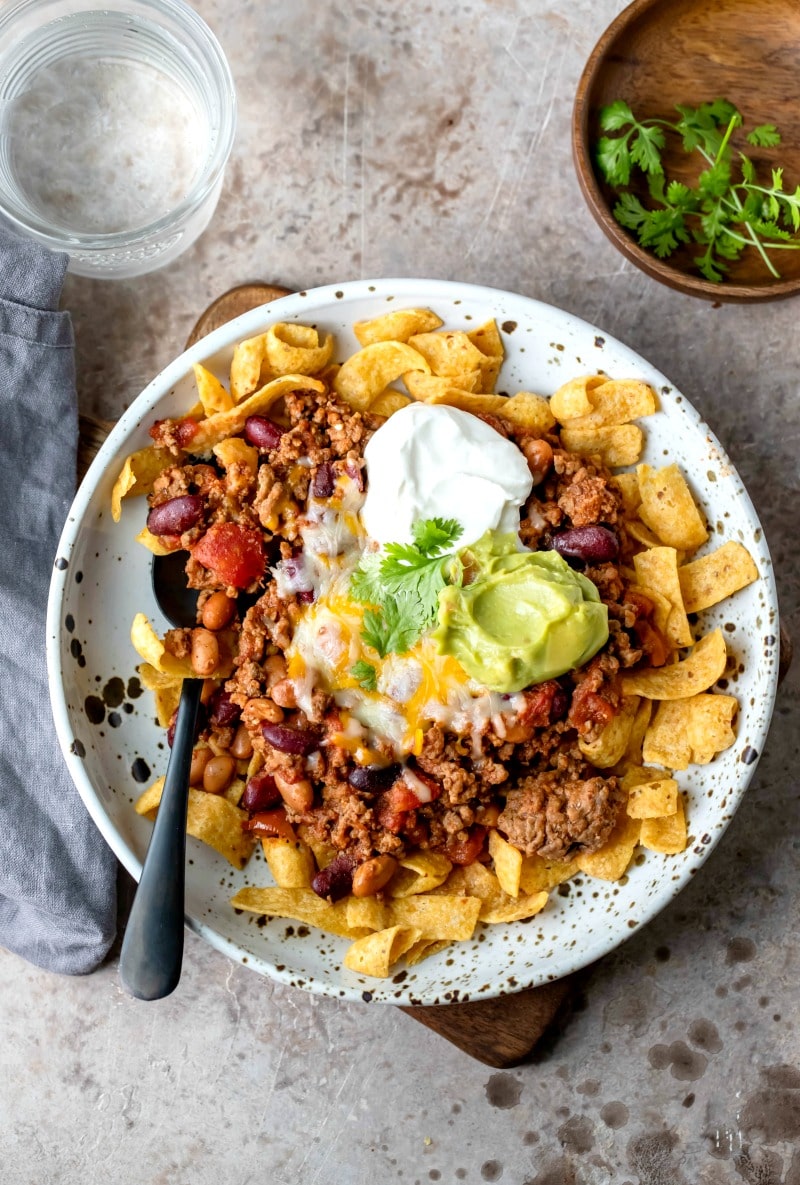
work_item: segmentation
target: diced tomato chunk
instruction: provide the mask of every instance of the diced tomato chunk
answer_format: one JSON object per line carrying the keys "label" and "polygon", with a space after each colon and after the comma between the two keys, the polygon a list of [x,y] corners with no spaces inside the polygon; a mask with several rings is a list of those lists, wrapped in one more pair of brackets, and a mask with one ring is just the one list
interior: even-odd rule
{"label": "diced tomato chunk", "polygon": [[418,807],[420,803],[418,798],[413,791],[402,779],[398,779],[390,789],[384,792],[378,797],[375,807],[375,817],[379,826],[395,834],[403,830],[407,814]]}
{"label": "diced tomato chunk", "polygon": [[485,827],[476,824],[470,831],[465,841],[452,839],[443,847],[443,854],[453,863],[459,865],[467,865],[476,861],[480,855],[483,849],[487,832]]}
{"label": "diced tomato chunk", "polygon": [[257,813],[248,820],[242,823],[243,831],[250,832],[260,836],[276,837],[296,842],[296,835],[286,816],[285,809],[282,807]]}
{"label": "diced tomato chunk", "polygon": [[262,535],[258,529],[246,527],[229,521],[213,525],[191,550],[193,557],[205,567],[214,572],[224,585],[245,588],[262,578],[266,564],[266,558]]}

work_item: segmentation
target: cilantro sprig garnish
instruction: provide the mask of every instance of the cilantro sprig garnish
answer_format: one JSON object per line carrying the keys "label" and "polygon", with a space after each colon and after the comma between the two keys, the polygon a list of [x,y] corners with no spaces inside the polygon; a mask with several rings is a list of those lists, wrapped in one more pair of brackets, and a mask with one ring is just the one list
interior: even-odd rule
{"label": "cilantro sprig garnish", "polygon": [[[351,578],[349,588],[352,599],[367,606],[363,615],[361,638],[383,658],[390,653],[405,654],[437,618],[439,592],[449,583],[457,583],[461,576],[461,563],[448,549],[462,536],[463,529],[456,520],[436,517],[418,522],[413,527],[413,544],[389,543],[381,554],[365,555]],[[360,682],[354,667],[351,673]]]}
{"label": "cilantro sprig garnish", "polygon": [[[800,249],[800,185],[792,192],[785,190],[782,168],[772,168],[769,184],[760,182],[755,162],[743,152],[734,153],[730,140],[735,129],[743,125],[743,116],[729,100],[715,99],[696,108],[678,104],[678,121],[654,118],[638,121],[628,104],[619,99],[599,112],[602,131],[619,134],[601,136],[596,149],[596,162],[605,181],[620,193],[613,212],[618,223],[635,234],[640,244],[664,260],[682,244],[694,243],[703,249],[694,255],[697,268],[709,281],[718,282],[747,247],[758,251],[770,273],[778,279],[780,275],[766,251]],[[669,133],[680,137],[685,153],[698,155],[705,164],[693,186],[666,177],[662,157]],[[755,148],[774,148],[782,142],[775,124],[766,123],[752,129],[745,138]],[[649,202],[626,189],[637,171],[647,179]]]}
{"label": "cilantro sprig garnish", "polygon": [[364,660],[359,660],[350,668],[350,673],[363,689],[374,691],[377,689],[377,673],[375,667]]}

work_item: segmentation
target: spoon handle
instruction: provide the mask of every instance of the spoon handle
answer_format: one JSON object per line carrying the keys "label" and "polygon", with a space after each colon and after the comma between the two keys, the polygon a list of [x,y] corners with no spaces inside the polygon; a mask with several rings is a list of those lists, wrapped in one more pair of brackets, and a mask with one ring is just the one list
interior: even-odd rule
{"label": "spoon handle", "polygon": [[130,995],[143,1000],[162,999],[174,990],[180,978],[183,951],[186,826],[190,767],[203,680],[186,678],[183,683],[172,749],[159,808],[121,948],[119,971],[123,986]]}

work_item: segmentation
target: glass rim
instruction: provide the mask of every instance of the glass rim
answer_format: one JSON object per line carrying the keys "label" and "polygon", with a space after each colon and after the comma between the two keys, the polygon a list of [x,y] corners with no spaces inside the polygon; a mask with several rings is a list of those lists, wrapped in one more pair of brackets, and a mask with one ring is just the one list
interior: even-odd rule
{"label": "glass rim", "polygon": [[[209,85],[219,100],[219,124],[217,142],[204,169],[184,198],[163,215],[131,230],[99,233],[57,229],[45,220],[34,216],[11,198],[4,186],[0,183],[0,214],[17,227],[54,249],[68,252],[113,250],[143,243],[154,236],[168,232],[205,202],[217,185],[231,152],[236,130],[237,102],[233,78],[228,61],[216,36],[206,23],[185,0],[130,0],[130,4],[96,6],[87,0],[85,5],[69,4],[71,12],[106,15],[110,12],[124,13],[136,8],[149,9],[153,14],[171,17],[180,24],[182,33],[188,37],[190,48],[199,50],[208,69],[202,75],[205,84]],[[12,0],[11,5],[0,8],[0,37],[12,31],[17,18],[35,11],[57,8],[64,0]]]}

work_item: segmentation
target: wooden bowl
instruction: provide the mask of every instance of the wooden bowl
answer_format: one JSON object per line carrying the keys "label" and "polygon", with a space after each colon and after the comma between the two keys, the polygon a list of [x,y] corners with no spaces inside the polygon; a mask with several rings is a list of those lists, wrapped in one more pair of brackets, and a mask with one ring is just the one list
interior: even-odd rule
{"label": "wooden bowl", "polygon": [[[772,277],[755,249],[746,249],[719,285],[707,280],[697,271],[692,258],[697,246],[682,247],[664,261],[645,249],[613,218],[614,191],[602,181],[593,163],[593,148],[600,136],[599,109],[617,99],[625,100],[639,119],[676,116],[675,104],[697,105],[721,97],[730,100],[743,113],[745,129],[734,132],[733,146],[747,151],[762,176],[769,177],[771,167],[784,167],[787,192],[800,183],[800,104],[796,101],[800,71],[800,3],[796,0],[634,0],[605,31],[592,53],[580,79],[573,114],[573,153],[581,189],[597,222],[614,245],[643,272],[681,292],[717,301],[753,302],[784,298],[800,291],[800,251],[773,251],[770,256],[782,278]],[[696,179],[692,158],[685,154],[677,137],[670,136],[662,157],[668,177]],[[775,149],[754,149],[745,142],[746,130],[770,121],[778,126],[783,142]],[[647,195],[644,182],[639,196]]]}

